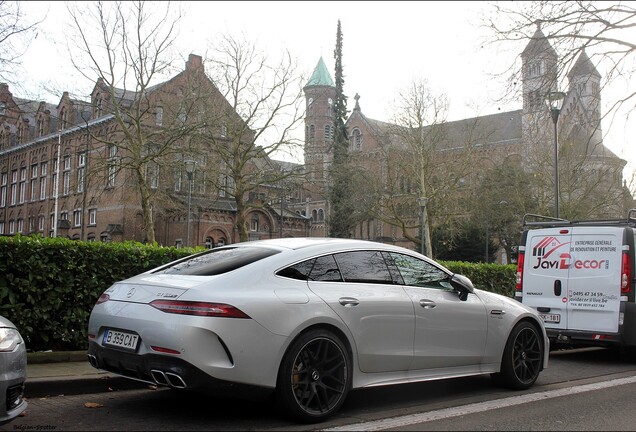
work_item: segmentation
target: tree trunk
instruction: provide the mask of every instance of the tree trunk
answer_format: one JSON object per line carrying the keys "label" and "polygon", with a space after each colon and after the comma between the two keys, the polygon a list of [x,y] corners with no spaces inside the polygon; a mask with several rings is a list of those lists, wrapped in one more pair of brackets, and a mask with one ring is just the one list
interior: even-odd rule
{"label": "tree trunk", "polygon": [[154,221],[152,211],[152,207],[149,190],[146,186],[144,176],[140,169],[135,170],[137,178],[139,191],[141,196],[141,204],[144,223],[145,236],[144,241],[151,244],[155,243],[155,236]]}

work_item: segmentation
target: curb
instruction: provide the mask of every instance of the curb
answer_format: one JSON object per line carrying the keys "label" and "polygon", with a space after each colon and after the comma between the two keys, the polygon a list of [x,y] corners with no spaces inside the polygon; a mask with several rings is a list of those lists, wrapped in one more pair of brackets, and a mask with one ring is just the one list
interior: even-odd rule
{"label": "curb", "polygon": [[51,352],[53,351],[35,352],[27,353],[27,364],[57,363],[64,362],[87,361],[87,350],[82,350],[80,351],[69,351]]}
{"label": "curb", "polygon": [[[74,375],[66,373],[57,375],[54,371],[50,376],[44,376],[27,379],[24,392],[25,398],[41,398],[65,395],[74,395],[136,389],[152,388],[152,386],[144,382],[134,380],[104,371],[99,371],[95,369],[93,373],[86,374],[83,369]],[[27,370],[29,365],[35,365],[39,368],[46,368],[46,364],[58,364],[52,369],[57,369],[60,363],[69,363],[80,362],[88,365],[87,350],[79,351],[65,351],[55,352],[51,351],[27,353]]]}
{"label": "curb", "polygon": [[71,376],[56,378],[38,378],[28,379],[25,385],[25,398],[41,398],[57,396],[120,391],[120,390],[147,389],[152,387],[149,384],[110,374],[105,374],[102,376],[95,376],[87,377]]}

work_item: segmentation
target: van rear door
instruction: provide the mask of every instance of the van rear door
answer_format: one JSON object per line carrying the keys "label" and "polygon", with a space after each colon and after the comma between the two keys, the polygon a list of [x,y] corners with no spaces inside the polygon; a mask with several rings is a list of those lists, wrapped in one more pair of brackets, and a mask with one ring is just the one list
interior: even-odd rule
{"label": "van rear door", "polygon": [[570,262],[571,227],[553,228],[531,229],[527,233],[523,274],[523,283],[522,302],[538,311],[545,323],[545,328],[560,329],[566,329],[568,325],[567,305],[568,299],[568,277]]}
{"label": "van rear door", "polygon": [[591,331],[602,333],[615,333],[619,331],[620,293],[622,264],[622,248],[624,227],[610,227],[574,226],[570,246],[570,261],[568,294],[568,320],[567,325],[569,330]]}

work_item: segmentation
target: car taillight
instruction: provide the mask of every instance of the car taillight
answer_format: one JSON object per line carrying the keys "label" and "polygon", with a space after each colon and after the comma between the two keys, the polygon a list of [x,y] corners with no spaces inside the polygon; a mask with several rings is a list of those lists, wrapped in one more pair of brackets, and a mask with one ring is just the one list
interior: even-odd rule
{"label": "car taillight", "polygon": [[621,287],[621,294],[626,295],[631,292],[631,283],[632,277],[631,273],[632,273],[630,256],[627,252],[623,252],[622,257],[622,264]]}
{"label": "car taillight", "polygon": [[105,302],[109,301],[110,299],[109,295],[104,293],[105,294],[100,295],[100,296],[97,300],[95,304],[96,305],[98,305]]}
{"label": "car taillight", "polygon": [[231,305],[219,303],[198,302],[188,301],[164,300],[153,300],[150,305],[164,312],[177,314],[201,316],[212,317],[245,318],[249,319],[250,317],[240,310]]}
{"label": "car taillight", "polygon": [[519,252],[518,255],[518,262],[516,276],[516,282],[515,289],[517,292],[521,292],[522,290],[523,274],[523,270],[525,257],[525,253],[523,252]]}

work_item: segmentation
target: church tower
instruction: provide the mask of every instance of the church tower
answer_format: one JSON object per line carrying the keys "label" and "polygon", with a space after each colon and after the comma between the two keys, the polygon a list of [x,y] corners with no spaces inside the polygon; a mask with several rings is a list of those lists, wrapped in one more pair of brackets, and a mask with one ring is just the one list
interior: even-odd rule
{"label": "church tower", "polygon": [[569,81],[568,94],[564,108],[564,113],[568,118],[566,134],[567,137],[577,132],[572,129],[576,126],[582,130],[578,133],[592,139],[585,139],[587,148],[579,149],[587,154],[593,153],[593,148],[602,145],[600,101],[600,84],[601,76],[583,49],[580,55],[567,76]]}
{"label": "church tower", "polygon": [[321,56],[309,80],[303,89],[305,94],[306,104],[304,157],[305,163],[305,174],[311,189],[306,208],[306,214],[312,218],[312,235],[326,235],[325,220],[325,215],[328,211],[327,192],[328,171],[333,159],[332,147],[334,136],[334,118],[333,105],[336,95],[336,90],[334,82]]}
{"label": "church tower", "polygon": [[537,154],[537,149],[548,147],[552,140],[550,133],[552,129],[550,125],[552,121],[545,100],[549,91],[558,91],[558,73],[557,68],[558,56],[541,29],[539,21],[537,24],[537,28],[529,43],[521,54],[522,64],[521,76],[523,105],[522,116],[522,140],[524,144],[523,159],[525,164],[531,164]]}
{"label": "church tower", "polygon": [[306,104],[305,129],[305,146],[304,151],[306,167],[313,172],[312,178],[319,180],[326,177],[326,170],[331,162],[332,154],[331,148],[334,135],[334,120],[333,105],[336,94],[336,89],[332,78],[327,69],[322,57],[321,57],[304,89]]}

